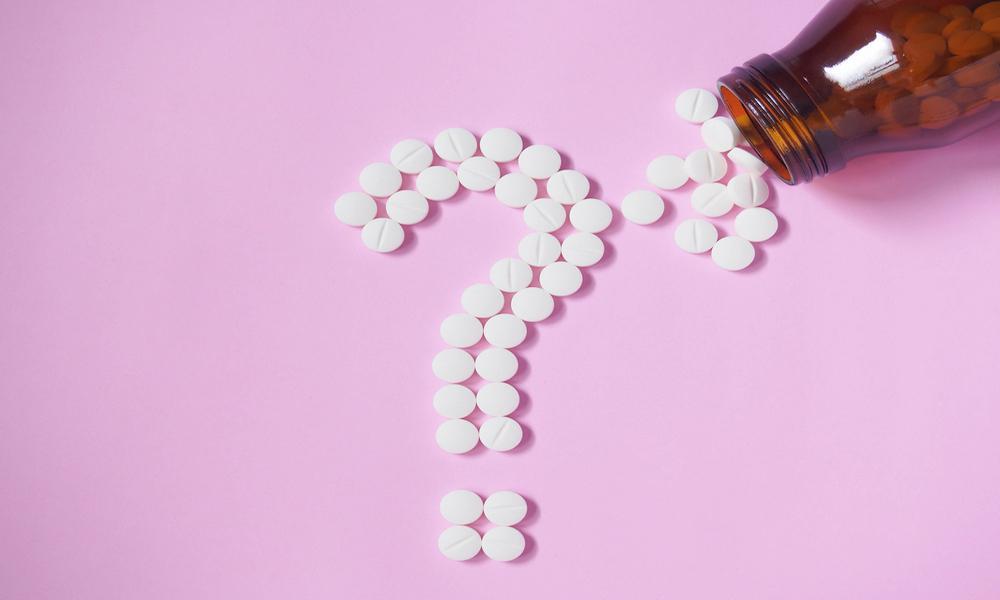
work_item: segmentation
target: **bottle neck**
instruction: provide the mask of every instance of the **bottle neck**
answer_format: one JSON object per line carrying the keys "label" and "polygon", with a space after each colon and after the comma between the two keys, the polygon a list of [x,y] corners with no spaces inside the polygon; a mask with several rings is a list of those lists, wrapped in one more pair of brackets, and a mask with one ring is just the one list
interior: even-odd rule
{"label": "bottle neck", "polygon": [[785,182],[793,185],[805,182],[841,168],[844,162],[838,139],[831,135],[821,133],[830,131],[828,127],[812,128],[808,123],[813,119],[824,119],[816,104],[796,78],[773,57],[765,54],[752,59],[720,79],[719,90],[728,109],[747,140],[765,163]]}

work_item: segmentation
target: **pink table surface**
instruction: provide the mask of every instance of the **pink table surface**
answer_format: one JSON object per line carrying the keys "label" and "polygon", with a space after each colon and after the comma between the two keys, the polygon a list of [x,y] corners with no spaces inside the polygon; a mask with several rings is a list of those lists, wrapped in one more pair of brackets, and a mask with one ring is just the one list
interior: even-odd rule
{"label": "pink table surface", "polygon": [[[948,149],[868,159],[822,182],[777,190],[772,203],[784,227],[747,274],[728,274],[673,247],[672,226],[690,214],[687,189],[666,194],[671,207],[663,224],[647,228],[621,223],[608,233],[609,256],[519,351],[527,441],[519,452],[447,456],[434,445],[432,356],[439,349],[438,322],[459,308],[459,293],[514,249],[525,230],[518,214],[483,194],[464,194],[438,206],[395,256],[364,250],[357,232],[332,219],[332,199],[356,187],[356,173],[404,137],[430,138],[444,127],[514,127],[534,142],[549,143],[595,182],[595,193],[617,207],[626,192],[642,187],[650,157],[697,148],[698,130],[671,116],[672,97],[684,87],[707,86],[738,61],[784,44],[819,7],[820,1],[464,2],[253,2],[6,2],[0,10],[0,202],[0,597],[12,599],[394,598],[989,599],[1000,597],[1000,382],[1000,130],[985,131]],[[516,563],[451,563],[437,554],[438,498],[453,488],[520,490],[531,501],[528,554]]]}

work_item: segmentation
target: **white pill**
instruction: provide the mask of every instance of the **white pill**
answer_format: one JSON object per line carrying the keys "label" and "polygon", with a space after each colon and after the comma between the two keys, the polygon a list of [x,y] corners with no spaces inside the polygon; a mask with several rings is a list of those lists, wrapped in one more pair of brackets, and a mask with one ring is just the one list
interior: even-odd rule
{"label": "white pill", "polygon": [[523,320],[512,314],[499,314],[490,318],[483,327],[484,337],[491,345],[501,348],[512,348],[517,346],[525,340],[527,333],[527,328]]}
{"label": "white pill", "polygon": [[490,522],[497,525],[510,527],[517,524],[523,520],[527,513],[527,502],[521,495],[511,491],[498,491],[489,495],[483,506],[483,511]]}
{"label": "white pill", "polygon": [[745,208],[750,208],[762,205],[766,202],[769,196],[769,187],[760,175],[748,172],[738,174],[731,179],[727,185],[729,193],[736,205]]}
{"label": "white pill", "polygon": [[476,404],[483,413],[490,416],[499,417],[506,416],[514,412],[519,405],[520,396],[516,388],[505,382],[486,383],[476,394]]}
{"label": "white pill", "polygon": [[734,204],[733,199],[729,196],[726,185],[719,183],[708,183],[701,185],[693,191],[691,198],[691,204],[693,209],[699,213],[709,217],[719,217],[729,212],[732,208]]}
{"label": "white pill", "polygon": [[518,165],[520,170],[527,175],[535,179],[547,179],[560,170],[561,162],[561,157],[555,149],[546,145],[533,145],[524,149],[518,158]]}
{"label": "white pill", "polygon": [[484,503],[479,495],[469,490],[454,490],[443,496],[439,504],[439,509],[443,518],[450,523],[457,525],[467,525],[476,521],[482,516],[484,509]]}
{"label": "white pill", "polygon": [[416,188],[426,199],[434,201],[442,201],[453,197],[459,188],[459,181],[456,173],[447,167],[441,166],[432,166],[420,172],[416,179]]}
{"label": "white pill", "polygon": [[590,183],[587,177],[578,171],[574,170],[561,170],[548,179],[546,189],[549,197],[563,204],[574,204],[586,198],[590,191]]}
{"label": "white pill", "polygon": [[504,562],[515,560],[523,554],[526,544],[524,536],[518,530],[511,527],[495,527],[486,532],[481,541],[481,549],[487,556],[493,560]]}
{"label": "white pill", "polygon": [[473,156],[477,148],[477,142],[475,136],[467,130],[462,128],[449,128],[437,135],[434,141],[434,148],[436,152],[443,160],[454,163],[459,163]]}
{"label": "white pill", "polygon": [[529,286],[534,276],[530,265],[526,262],[522,260],[513,258],[506,258],[496,262],[490,270],[490,280],[495,287],[505,292],[516,292]]}
{"label": "white pill", "polygon": [[661,218],[665,210],[664,201],[659,195],[651,191],[643,190],[637,190],[626,195],[622,203],[622,212],[626,219],[634,223],[642,225],[652,224]]}
{"label": "white pill", "polygon": [[477,555],[481,549],[482,543],[480,535],[471,527],[459,525],[450,527],[440,534],[438,541],[439,551],[447,558],[457,561],[469,560]]}
{"label": "white pill", "polygon": [[703,140],[708,148],[718,152],[727,152],[742,142],[742,136],[738,127],[732,119],[728,117],[714,117],[705,122],[701,127],[701,135]]}
{"label": "white pill", "polygon": [[675,109],[677,113],[682,119],[694,123],[701,123],[706,121],[715,115],[718,109],[718,99],[710,91],[697,88],[683,91],[675,100]]}
{"label": "white pill", "polygon": [[755,251],[752,244],[748,241],[742,238],[734,236],[728,236],[718,240],[712,249],[712,258],[716,265],[724,269],[732,271],[736,271],[744,269],[753,262],[755,255]]}
{"label": "white pill", "polygon": [[569,217],[571,224],[578,230],[590,233],[597,233],[603,231],[611,224],[613,217],[612,210],[608,204],[599,199],[589,198],[576,203],[570,210]]}
{"label": "white pill", "polygon": [[376,217],[377,211],[377,205],[372,197],[362,192],[350,192],[342,195],[337,199],[334,205],[334,213],[337,219],[346,225],[358,227],[363,226]]}
{"label": "white pill", "polygon": [[440,424],[436,431],[436,442],[442,450],[452,454],[464,454],[474,449],[479,442],[479,432],[474,424],[464,419],[449,419]]}
{"label": "white pill", "polygon": [[390,161],[400,172],[408,174],[416,174],[430,166],[433,161],[433,152],[429,146],[421,140],[413,139],[405,139],[396,144],[392,149],[390,153]]}
{"label": "white pill", "polygon": [[523,147],[522,137],[516,132],[507,128],[495,128],[485,132],[480,141],[480,148],[484,156],[498,163],[508,162],[516,159],[521,152]]}
{"label": "white pill", "polygon": [[471,414],[478,403],[478,397],[467,387],[455,384],[449,384],[439,389],[434,395],[433,404],[436,411],[439,415],[449,419],[461,419]]}
{"label": "white pill", "polygon": [[698,183],[706,183],[718,181],[724,177],[728,170],[728,164],[724,156],[720,153],[706,148],[697,150],[689,154],[685,160],[685,169],[691,179]]}
{"label": "white pill", "polygon": [[464,290],[461,299],[461,304],[464,310],[475,317],[486,318],[490,317],[498,313],[502,310],[504,303],[504,297],[501,291],[493,285],[485,284],[474,284]]}
{"label": "white pill", "polygon": [[684,159],[674,155],[662,155],[652,160],[647,167],[646,172],[646,176],[649,183],[661,189],[668,190],[673,190],[682,186],[688,181],[689,177],[688,173],[685,167]]}
{"label": "white pill", "polygon": [[513,172],[504,175],[496,182],[494,192],[498,200],[507,206],[518,208],[526,206],[537,197],[538,188],[535,180],[520,172]]}
{"label": "white pill", "polygon": [[768,168],[766,164],[762,161],[753,153],[742,148],[735,148],[726,155],[732,162],[745,171],[758,175],[762,175]]}
{"label": "white pill", "polygon": [[735,233],[743,238],[752,242],[762,242],[768,240],[778,231],[778,221],[774,213],[763,207],[743,209],[737,216],[734,222]]}
{"label": "white pill", "polygon": [[402,175],[393,165],[382,162],[377,162],[367,165],[361,172],[359,178],[359,182],[362,189],[371,196],[380,197],[387,197],[399,189],[402,183]]}
{"label": "white pill", "polygon": [[473,191],[484,191],[494,188],[500,177],[500,170],[498,165],[490,159],[480,156],[474,156],[463,161],[458,168],[458,178],[460,183],[465,187]]}
{"label": "white pill", "polygon": [[523,431],[518,422],[509,417],[492,417],[483,422],[479,429],[479,441],[487,448],[495,451],[504,452],[511,450],[520,444],[523,438]]}
{"label": "white pill", "polygon": [[460,383],[471,377],[475,369],[475,361],[469,353],[463,350],[455,348],[450,348],[441,351],[434,358],[432,364],[432,370],[438,378],[449,383]]}
{"label": "white pill", "polygon": [[466,313],[457,313],[445,318],[440,325],[440,336],[450,346],[458,348],[465,348],[473,346],[481,340],[483,335],[483,325],[476,317]]}
{"label": "white pill", "polygon": [[400,247],[404,240],[405,236],[403,229],[398,223],[390,219],[384,218],[377,218],[367,223],[362,229],[361,233],[363,242],[365,246],[374,251],[382,253],[392,252]]}
{"label": "white pill", "polygon": [[582,273],[577,266],[563,261],[558,261],[543,268],[539,276],[540,287],[551,295],[560,297],[571,295],[580,289],[583,281]]}
{"label": "white pill", "polygon": [[534,287],[529,287],[514,294],[511,300],[511,309],[514,314],[526,322],[541,322],[550,316],[554,309],[554,300],[551,294],[540,288]]}
{"label": "white pill", "polygon": [[482,351],[475,359],[475,372],[483,379],[490,382],[500,382],[510,380],[518,371],[518,359],[512,352],[503,348],[491,347]]}
{"label": "white pill", "polygon": [[594,234],[583,232],[577,232],[567,237],[562,244],[562,255],[569,264],[579,267],[588,267],[594,265],[602,259],[605,252],[605,246],[602,240]]}
{"label": "white pill", "polygon": [[534,232],[524,237],[519,244],[518,249],[518,253],[521,258],[530,265],[538,267],[542,267],[554,262],[559,258],[561,250],[561,245],[557,238],[549,233],[541,232]]}
{"label": "white pill", "polygon": [[386,205],[387,214],[392,219],[401,224],[408,225],[412,225],[423,221],[426,217],[429,210],[429,206],[427,200],[418,192],[411,190],[400,190],[391,195],[388,199]]}
{"label": "white pill", "polygon": [[718,231],[712,223],[702,219],[687,219],[679,224],[675,231],[675,243],[684,251],[694,254],[706,252],[712,248],[718,239]]}
{"label": "white pill", "polygon": [[567,216],[565,208],[561,204],[554,200],[549,198],[539,198],[528,204],[524,209],[523,218],[528,227],[536,231],[547,232],[557,231],[565,222]]}

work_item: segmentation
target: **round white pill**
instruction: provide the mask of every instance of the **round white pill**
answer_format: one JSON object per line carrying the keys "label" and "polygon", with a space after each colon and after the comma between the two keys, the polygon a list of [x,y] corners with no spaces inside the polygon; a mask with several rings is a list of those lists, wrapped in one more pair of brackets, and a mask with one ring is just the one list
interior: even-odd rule
{"label": "round white pill", "polygon": [[524,552],[526,544],[524,536],[518,530],[511,527],[495,527],[486,532],[481,541],[481,549],[490,559],[503,562],[515,560]]}
{"label": "round white pill", "polygon": [[384,218],[377,218],[367,223],[362,229],[361,233],[363,242],[365,246],[374,251],[382,253],[392,252],[400,247],[404,240],[405,234],[402,227],[396,222],[390,219]]}
{"label": "round white pill", "polygon": [[483,422],[479,429],[479,440],[488,449],[501,452],[509,451],[519,445],[523,437],[523,431],[518,422],[509,417],[492,417]]}
{"label": "round white pill", "polygon": [[494,188],[500,177],[500,170],[498,165],[490,159],[480,156],[474,156],[463,161],[458,168],[458,178],[460,183],[465,187],[473,191],[484,191]]}
{"label": "round white pill", "polygon": [[518,253],[521,258],[531,266],[542,267],[554,262],[559,258],[561,250],[560,241],[549,233],[541,232],[535,232],[524,237],[519,244],[518,249]]}
{"label": "round white pill", "polygon": [[562,244],[562,255],[567,262],[578,267],[588,267],[594,265],[602,259],[605,252],[605,246],[602,240],[594,234],[583,232],[577,232],[567,237]]}
{"label": "round white pill", "polygon": [[718,239],[718,231],[712,223],[702,219],[687,219],[679,224],[675,231],[675,243],[684,251],[694,254],[706,252],[712,248]]}
{"label": "round white pill", "polygon": [[457,313],[445,318],[440,325],[440,336],[450,346],[458,348],[465,348],[473,346],[481,340],[483,335],[483,325],[476,317],[466,313]]}
{"label": "round white pill", "polygon": [[546,145],[533,145],[524,149],[518,157],[518,164],[520,171],[535,179],[547,179],[560,170],[561,162],[561,157],[555,149]]}
{"label": "round white pill", "polygon": [[413,139],[405,139],[396,144],[392,149],[390,153],[390,161],[400,172],[408,174],[416,174],[430,166],[433,161],[433,152],[429,146],[421,140]]}
{"label": "round white pill", "polygon": [[652,160],[647,167],[646,172],[646,176],[649,183],[661,189],[668,190],[673,190],[682,186],[688,181],[689,177],[688,173],[685,167],[684,159],[674,155],[662,155]]}
{"label": "round white pill", "polygon": [[475,372],[483,379],[490,382],[498,382],[507,381],[517,373],[518,367],[518,359],[512,352],[503,348],[491,347],[482,351],[475,359]]}
{"label": "round white pill", "polygon": [[597,233],[603,231],[611,224],[613,217],[612,210],[608,204],[599,199],[589,198],[576,203],[570,210],[569,217],[571,224],[578,230],[590,233]]}
{"label": "round white pill", "polygon": [[546,189],[549,197],[563,204],[574,204],[586,198],[590,191],[590,183],[587,177],[578,171],[574,170],[561,170],[548,179]]}
{"label": "round white pill", "polygon": [[495,417],[507,416],[515,411],[519,405],[520,396],[516,388],[505,382],[486,383],[476,394],[476,404],[484,414]]}
{"label": "round white pill", "polygon": [[748,172],[735,175],[727,184],[728,191],[735,204],[743,208],[750,208],[762,205],[766,202],[769,196],[769,187],[759,174]]}
{"label": "round white pill", "polygon": [[691,204],[693,209],[699,213],[709,217],[719,217],[729,212],[733,206],[733,199],[729,196],[726,185],[719,183],[709,183],[701,185],[693,191],[691,198]]}
{"label": "round white pill", "polygon": [[475,369],[475,361],[469,353],[463,350],[455,348],[449,348],[438,353],[434,358],[432,364],[432,370],[438,378],[449,383],[460,383],[471,377]]}
{"label": "round white pill", "polygon": [[490,522],[496,525],[505,526],[512,526],[522,521],[527,513],[527,502],[521,495],[511,491],[498,491],[489,495],[483,506],[483,511]]}
{"label": "round white pill", "polygon": [[471,414],[478,403],[478,397],[467,387],[455,384],[449,384],[439,389],[434,395],[433,404],[436,411],[439,415],[449,419],[461,419]]}
{"label": "round white pill", "polygon": [[727,152],[742,142],[742,136],[738,127],[732,119],[728,117],[714,117],[705,122],[701,127],[701,136],[707,147],[712,150],[719,152]]}
{"label": "round white pill", "polygon": [[484,503],[479,495],[469,490],[454,490],[442,497],[439,506],[440,513],[445,520],[456,525],[467,525],[473,523],[482,516],[484,509]]}
{"label": "round white pill", "polygon": [[706,121],[715,115],[718,109],[718,99],[709,91],[704,89],[694,88],[683,92],[675,99],[675,108],[676,112],[682,119],[694,123],[701,123]]}
{"label": "round white pill", "polygon": [[762,207],[755,207],[742,210],[735,219],[734,224],[735,231],[737,235],[751,242],[763,242],[769,239],[778,231],[778,220],[772,211]]}
{"label": "round white pill", "polygon": [[549,198],[539,198],[528,204],[524,209],[523,218],[528,227],[536,231],[547,232],[557,231],[565,222],[567,216],[565,208],[561,204],[554,200]]}
{"label": "round white pill", "polygon": [[506,313],[496,315],[490,318],[483,327],[484,337],[492,346],[509,349],[517,346],[523,342],[527,335],[527,327],[523,320],[515,315]]}
{"label": "round white pill", "polygon": [[377,211],[377,205],[372,197],[362,192],[350,192],[342,195],[337,199],[334,205],[334,213],[337,219],[346,225],[358,227],[363,226],[376,217]]}
{"label": "round white pill", "polygon": [[731,161],[743,170],[757,175],[761,175],[769,169],[766,164],[762,161],[753,153],[742,148],[735,148],[726,155]]}
{"label": "round white pill", "polygon": [[558,261],[543,268],[539,276],[540,287],[551,295],[560,297],[571,295],[580,289],[583,281],[582,273],[577,266],[563,261]]}
{"label": "round white pill", "polygon": [[626,195],[622,203],[622,212],[626,219],[634,223],[642,225],[652,224],[661,218],[665,210],[664,200],[657,194],[651,191],[643,190],[637,190]]}
{"label": "round white pill", "polygon": [[479,432],[474,424],[464,419],[449,419],[440,424],[436,431],[436,442],[441,449],[452,454],[461,454],[471,451],[479,442]]}
{"label": "round white pill", "polygon": [[518,208],[526,206],[537,197],[538,188],[535,180],[520,172],[513,172],[504,175],[496,182],[494,192],[498,200],[507,206]]}
{"label": "round white pill", "polygon": [[495,128],[487,131],[480,140],[480,148],[484,156],[498,163],[508,162],[517,158],[523,147],[522,137],[516,132],[507,128]]}
{"label": "round white pill", "polygon": [[423,221],[426,217],[429,210],[429,206],[427,200],[418,192],[411,190],[401,190],[392,194],[388,199],[386,205],[387,214],[392,219],[401,224],[408,225],[412,225]]}
{"label": "round white pill", "polygon": [[432,166],[420,172],[416,179],[416,190],[428,200],[437,201],[442,201],[453,197],[459,188],[459,181],[456,173],[447,167],[441,166]]}
{"label": "round white pill", "polygon": [[387,197],[399,189],[402,183],[402,176],[398,169],[390,164],[382,162],[378,162],[367,165],[361,172],[359,178],[359,182],[362,189],[371,196],[380,197]]}
{"label": "round white pill", "polygon": [[478,554],[482,546],[482,540],[479,534],[470,527],[462,525],[451,526],[440,534],[438,541],[439,551],[447,558],[457,561],[469,560]]}
{"label": "round white pill", "polygon": [[526,262],[522,260],[513,258],[504,258],[494,264],[490,271],[490,280],[495,287],[505,292],[516,292],[529,286],[534,276],[530,265]]}
{"label": "round white pill", "polygon": [[486,318],[490,317],[498,313],[502,310],[504,303],[504,297],[501,291],[493,285],[485,284],[474,284],[464,290],[461,299],[461,304],[464,310],[475,317]]}
{"label": "round white pill", "polygon": [[702,149],[696,150],[689,154],[685,160],[685,169],[691,179],[698,183],[706,183],[718,181],[724,177],[728,170],[728,164],[724,156],[720,153],[706,148]]}
{"label": "round white pill", "polygon": [[435,151],[443,160],[454,163],[459,163],[473,156],[477,148],[477,142],[475,136],[467,130],[462,128],[450,128],[443,131],[436,136],[434,142],[434,147]]}
{"label": "round white pill", "polygon": [[743,269],[751,264],[755,256],[755,251],[752,244],[748,241],[742,238],[734,236],[728,236],[718,240],[712,249],[712,258],[715,264],[724,269],[732,271],[738,271]]}
{"label": "round white pill", "polygon": [[514,314],[526,322],[541,322],[550,316],[554,309],[554,300],[551,294],[541,288],[529,287],[514,294],[511,300],[511,309]]}

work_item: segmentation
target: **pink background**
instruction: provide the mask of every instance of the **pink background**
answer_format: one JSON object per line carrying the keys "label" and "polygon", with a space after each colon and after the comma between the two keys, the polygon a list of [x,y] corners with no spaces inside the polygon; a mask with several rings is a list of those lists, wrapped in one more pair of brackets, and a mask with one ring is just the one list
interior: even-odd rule
{"label": "pink background", "polygon": [[[528,442],[512,455],[445,456],[434,444],[432,355],[439,349],[438,323],[459,308],[458,296],[526,233],[519,214],[483,194],[464,194],[438,206],[395,256],[376,256],[330,214],[333,198],[356,187],[357,172],[405,136],[428,139],[445,127],[513,127],[535,142],[552,144],[595,182],[595,193],[617,206],[626,192],[644,186],[643,168],[654,155],[697,148],[698,130],[671,116],[672,97],[684,87],[705,86],[742,59],[783,45],[819,7],[820,1],[636,2],[254,2],[6,2],[0,10],[0,173],[0,597],[15,599],[387,598],[994,599],[1000,596],[1000,383],[1000,214],[997,128],[943,150],[874,158],[809,187],[778,189],[772,204],[785,228],[748,273],[728,274],[673,247],[672,226],[690,214],[687,190],[666,194],[672,206],[663,224],[647,228],[621,223],[607,234],[610,256],[520,351]],[[528,554],[518,563],[450,563],[436,551],[441,494],[459,488],[519,490],[532,501]]]}

